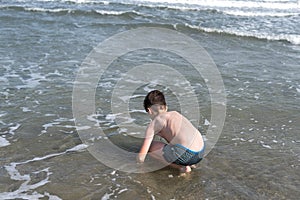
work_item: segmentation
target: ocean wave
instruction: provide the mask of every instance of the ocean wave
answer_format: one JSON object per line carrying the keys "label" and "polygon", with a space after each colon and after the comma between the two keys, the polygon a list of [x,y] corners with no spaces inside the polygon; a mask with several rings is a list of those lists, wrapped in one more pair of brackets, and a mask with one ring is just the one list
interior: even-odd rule
{"label": "ocean wave", "polygon": [[[20,11],[33,12],[66,14],[90,16],[114,16],[122,18],[126,18],[130,20],[139,18],[148,18],[144,25],[148,26],[149,22],[156,25],[168,24],[171,26],[176,23],[190,28],[212,33],[220,33],[243,37],[252,37],[260,39],[288,41],[293,44],[300,45],[298,30],[296,29],[298,23],[296,18],[300,17],[300,11],[299,4],[295,2],[280,1],[272,0],[263,1],[231,0],[213,0],[209,1],[205,0],[168,0],[164,1],[160,0],[139,0],[135,1],[131,0],[127,1],[121,0],[110,1],[82,0],[39,0],[34,3],[28,3],[12,5],[0,5],[0,9],[10,9]],[[209,28],[201,26],[190,25],[196,23],[201,20],[208,24]],[[241,27],[241,24],[235,24],[237,20],[248,23],[252,27]],[[85,5],[69,5],[70,2],[76,4],[109,4],[109,6]],[[287,25],[283,27],[282,23],[290,22],[292,29],[291,31]],[[169,12],[169,9],[181,10],[183,12]],[[262,22],[258,27],[253,26],[257,21]],[[283,30],[278,34],[272,30]],[[35,78],[37,85],[41,78]],[[213,20],[216,19],[222,19],[227,17],[229,20]],[[262,26],[265,30],[265,33],[260,31]],[[49,4],[40,2],[54,2]],[[191,12],[184,12],[187,10],[194,10]],[[265,26],[265,24],[272,24],[272,26]],[[275,21],[269,17],[277,18]],[[164,16],[169,16],[169,20]],[[5,78],[0,81],[5,82]],[[231,28],[227,28],[229,24]],[[164,17],[161,17],[162,12]]]}
{"label": "ocean wave", "polygon": [[[7,9],[22,10],[36,12],[66,13],[85,12],[91,13],[92,11],[102,15],[119,15],[130,14],[143,15],[140,13],[132,10],[128,11],[99,10],[90,6],[83,8],[75,6],[68,6],[67,3],[80,4],[88,4],[108,5],[112,4],[127,5],[133,5],[141,7],[146,7],[154,9],[168,9],[186,11],[192,11],[215,10],[229,15],[240,16],[247,16],[251,17],[262,16],[283,17],[300,15],[300,3],[287,1],[278,1],[274,0],[266,1],[247,1],[225,0],[213,0],[209,1],[205,0],[164,0],[166,1],[158,0],[141,0],[135,1],[131,0],[127,1],[122,0],[108,1],[86,0],[38,0],[39,4],[32,4],[32,1],[20,0],[15,2],[19,2],[19,4],[0,5],[0,9]],[[46,5],[52,5],[45,2],[52,3],[57,2],[56,7],[52,8],[47,8]],[[33,7],[33,5],[37,6],[39,7]]]}
{"label": "ocean wave", "polygon": [[41,12],[46,12],[57,13],[64,12],[71,13],[77,11],[72,9],[56,8],[50,9],[46,8],[32,7],[33,8],[27,7],[23,9],[26,11]]}
{"label": "ocean wave", "polygon": [[33,7],[13,6],[0,6],[0,9],[8,9],[20,11],[35,12],[55,13],[61,13],[84,14],[95,14],[111,16],[128,16],[132,15],[139,16],[149,17],[148,15],[144,15],[144,14],[133,10],[127,11],[104,10],[93,9],[91,10],[86,9],[86,10],[81,9],[63,8],[53,8]]}
{"label": "ocean wave", "polygon": [[107,5],[111,2],[109,1],[108,1],[102,0],[104,1],[98,0],[14,0],[14,2],[23,3],[30,3],[34,2],[35,4],[35,2],[46,3],[66,3],[83,4],[102,4]]}
{"label": "ocean wave", "polygon": [[284,17],[299,16],[300,14],[300,12],[271,12],[273,11],[268,12],[250,11],[234,11],[230,10],[232,11],[224,11],[222,12],[229,15],[238,16],[255,17],[263,17],[267,16],[272,17]]}
{"label": "ocean wave", "polygon": [[201,8],[208,8],[212,9],[219,8],[224,8],[247,9],[262,9],[285,10],[300,10],[300,1],[274,0],[255,1],[247,0],[186,0],[112,0],[108,1],[94,0],[38,0],[34,1],[30,0],[14,0],[15,4],[17,2],[19,6],[23,6],[37,4],[35,3],[46,4],[55,3],[56,5],[77,4],[84,5],[84,4],[88,5],[92,4],[97,5],[103,5],[118,4],[133,5],[155,7],[163,7],[182,10],[193,10]]}
{"label": "ocean wave", "polygon": [[177,5],[177,8],[181,8],[182,5],[184,9],[191,8],[195,9],[195,6],[207,7],[212,8],[253,8],[257,9],[257,8],[282,10],[299,9],[300,9],[300,5],[298,2],[276,1],[247,1],[225,0],[209,0],[211,1],[205,0],[140,0],[136,1],[130,0],[131,1],[118,0],[120,1],[115,1],[113,2],[132,4],[143,5],[162,6],[168,6],[166,7]]}
{"label": "ocean wave", "polygon": [[262,1],[248,1],[226,0],[214,0],[210,1],[204,0],[168,0],[164,1],[160,0],[147,0],[129,1],[118,0],[110,2],[113,3],[128,5],[136,5],[140,7],[146,7],[154,9],[167,9],[185,11],[196,11],[211,10],[221,12],[230,15],[238,16],[259,17],[269,16],[274,17],[283,17],[296,16],[300,15],[300,3],[287,1],[268,0]]}
{"label": "ocean wave", "polygon": [[[110,3],[109,1],[105,1],[93,0],[55,0],[58,1],[65,2],[69,3],[68,2],[72,3],[81,4],[100,4],[109,5]],[[54,1],[52,0],[43,0],[46,1]]]}
{"label": "ocean wave", "polygon": [[131,11],[121,11],[105,10],[95,10],[95,12],[101,15],[112,15],[116,16],[125,15],[132,14],[136,15],[143,16],[143,14],[139,12],[133,10]]}
{"label": "ocean wave", "polygon": [[69,8],[51,8],[35,7],[30,7],[23,5],[2,5],[1,4],[0,9],[7,10],[7,9],[11,10],[20,11],[39,12],[50,12],[55,13],[66,12],[70,12],[68,13],[75,11],[73,12],[77,11]]}
{"label": "ocean wave", "polygon": [[199,30],[205,32],[212,33],[225,34],[242,37],[250,37],[259,39],[263,39],[273,41],[285,41],[296,45],[300,45],[300,35],[294,34],[270,34],[258,32],[245,32],[237,30],[228,29],[224,29],[210,28],[198,26],[187,24],[184,26],[192,29]]}
{"label": "ocean wave", "polygon": [[[180,5],[185,6],[203,6],[207,7],[240,8],[256,8],[277,9],[281,10],[286,9],[300,9],[300,3],[296,1],[293,2],[285,0],[279,0],[281,1],[275,0],[255,1],[239,0],[241,1],[231,0],[175,0],[120,0],[105,1],[89,0],[59,0],[62,2],[70,2],[80,4],[87,4],[94,3],[99,4],[122,3],[129,4],[140,5],[144,4],[157,6],[161,5],[170,6],[178,5],[177,9],[180,8]],[[46,1],[52,1],[50,0],[43,0]],[[184,7],[187,8],[189,7]]]}

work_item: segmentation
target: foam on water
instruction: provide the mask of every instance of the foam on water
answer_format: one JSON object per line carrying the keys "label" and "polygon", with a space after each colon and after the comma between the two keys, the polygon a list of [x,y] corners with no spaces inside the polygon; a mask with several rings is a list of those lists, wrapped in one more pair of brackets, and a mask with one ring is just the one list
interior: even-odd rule
{"label": "foam on water", "polygon": [[101,124],[106,122],[106,120],[101,120],[97,118],[102,117],[104,116],[101,114],[91,114],[93,115],[88,115],[87,118],[89,121],[95,122],[94,126],[99,127],[100,125]]}
{"label": "foam on water", "polygon": [[[121,194],[129,190],[126,185],[120,184],[118,179],[124,179],[120,175],[117,170],[112,170],[111,172],[106,175],[103,175],[105,179],[109,179],[111,181],[112,185],[112,186],[109,187],[107,192],[101,197],[101,200],[106,200],[114,198],[118,198]],[[127,178],[131,179],[133,178],[129,177]],[[96,177],[94,178],[98,178],[100,177]],[[93,177],[92,182],[94,179]],[[103,178],[102,176],[101,178]]]}
{"label": "foam on water", "polygon": [[[72,124],[72,125],[65,124],[63,123],[73,122],[74,122],[74,120],[72,117],[71,119],[67,118],[57,118],[59,119],[54,119],[52,122],[48,123],[42,125],[43,129],[44,130],[42,130],[40,135],[46,133],[47,133],[48,129],[52,127],[61,127],[74,129],[77,127],[73,125],[73,123]],[[84,128],[82,129],[87,129],[87,127],[78,127],[79,129]],[[49,114],[45,114],[48,116],[49,116]],[[50,116],[52,116],[51,114]]]}
{"label": "foam on water", "polygon": [[[214,0],[210,1],[204,0],[168,0],[164,1],[158,0],[140,0],[138,1],[118,1],[116,2],[129,3],[136,3],[140,5],[149,6],[153,8],[158,7],[166,7],[171,9],[182,10],[200,11],[209,9],[218,11],[220,13],[227,15],[235,16],[236,18],[245,17],[250,17],[252,22],[249,23],[249,19],[244,19],[240,19],[238,23],[230,23],[231,19],[222,22],[225,24],[219,27],[211,23],[209,27],[197,25],[186,23],[186,26],[195,29],[211,33],[223,33],[243,37],[254,37],[259,39],[263,39],[279,41],[287,41],[293,44],[300,45],[300,38],[299,31],[284,26],[284,31],[281,31],[282,27],[280,24],[284,24],[292,22],[289,18],[294,17],[300,17],[300,5],[299,1],[279,1],[273,0],[265,1],[245,0],[247,1],[225,0]],[[267,27],[263,30],[261,26],[262,21],[264,23],[269,23],[273,24],[272,27]],[[250,24],[256,24],[256,29],[248,25]],[[274,22],[278,22],[278,27]],[[247,21],[243,24],[243,20]],[[178,24],[174,24],[175,28]]]}
{"label": "foam on water", "polygon": [[264,11],[260,12],[248,11],[238,11],[232,10],[230,11],[222,11],[225,13],[229,15],[240,16],[259,17],[257,16],[263,17],[267,16],[274,17],[282,17],[299,16],[300,14],[300,13],[294,12],[286,12],[288,13],[282,12],[278,12]]}
{"label": "foam on water", "polygon": [[130,96],[124,96],[118,97],[125,103],[129,101],[129,100],[135,98],[144,97],[144,95],[132,95]]}
{"label": "foam on water", "polygon": [[76,10],[70,9],[57,8],[53,8],[47,9],[49,8],[42,8],[36,7],[28,8],[29,7],[25,8],[26,11],[41,12],[54,12],[52,13],[66,12],[70,13],[75,11]]}
{"label": "foam on water", "polygon": [[28,79],[24,79],[20,77],[20,78],[23,83],[23,85],[16,86],[17,89],[28,88],[33,88],[37,87],[40,83],[41,80],[47,80],[45,76],[39,73],[32,73],[29,75],[32,77]]}
{"label": "foam on water", "polygon": [[84,144],[81,144],[66,150],[66,151],[63,152],[51,154],[41,157],[36,157],[32,159],[21,162],[13,162],[8,165],[3,166],[7,172],[10,176],[10,179],[18,181],[20,181],[23,183],[18,188],[13,191],[0,193],[0,199],[14,199],[19,198],[31,200],[36,200],[47,197],[47,198],[55,200],[62,199],[58,197],[59,196],[49,194],[48,192],[44,192],[44,194],[39,193],[35,190],[40,187],[45,185],[51,182],[49,179],[52,172],[51,172],[49,167],[45,168],[41,170],[30,172],[33,174],[45,173],[46,177],[37,182],[33,183],[30,183],[31,179],[31,178],[30,174],[21,174],[17,167],[20,166],[30,163],[35,162],[41,161],[55,157],[60,156],[69,152],[79,152],[85,150],[88,146]]}
{"label": "foam on water", "polygon": [[[39,85],[41,81],[47,81],[47,77],[41,73],[40,72],[36,72],[37,68],[37,66],[23,67],[25,66],[18,66],[23,70],[21,71],[17,71],[12,68],[14,66],[6,66],[5,69],[5,73],[3,73],[1,79],[0,77],[0,82],[2,82],[3,92],[0,93],[8,97],[9,93],[5,90],[7,86],[12,85],[19,90],[22,89],[26,89],[35,88]],[[14,84],[11,84],[11,81],[14,81]]]}
{"label": "foam on water", "polygon": [[[7,115],[7,112],[0,111],[0,119],[2,118]],[[1,120],[0,121],[0,124],[5,125],[7,124]]]}
{"label": "foam on water", "polygon": [[222,34],[223,33],[236,36],[245,37],[251,37],[261,39],[271,40],[278,41],[287,41],[292,43],[298,45],[300,44],[300,35],[294,34],[274,34],[259,32],[255,31],[251,32],[245,30],[241,30],[237,29],[235,30],[232,28],[211,28],[200,26],[185,24],[185,26],[190,28],[193,29],[199,30],[210,33],[218,33]]}
{"label": "foam on water", "polygon": [[[34,7],[25,7],[24,9],[25,11],[36,12],[40,12],[59,13],[75,13],[79,10],[71,8],[52,8]],[[105,16],[106,15],[114,16],[118,16],[128,14],[144,15],[142,13],[132,10],[124,11],[110,10],[90,9],[92,10],[87,10],[83,12],[92,13],[97,13],[97,14]]]}
{"label": "foam on water", "polygon": [[229,0],[213,0],[209,1],[205,0],[151,0],[131,0],[127,1],[117,0],[113,2],[116,2],[126,4],[136,4],[140,6],[148,6],[153,8],[158,7],[165,7],[170,9],[183,10],[183,11],[188,10],[198,10],[213,9],[223,11],[221,10],[232,9],[241,10],[245,9],[260,10],[264,9],[269,10],[273,10],[272,13],[275,13],[279,11],[286,11],[290,12],[295,10],[299,12],[300,4],[296,1],[285,1],[287,2],[279,1],[259,1],[251,0],[247,1]]}
{"label": "foam on water", "polygon": [[0,147],[4,147],[10,145],[10,143],[7,139],[2,136],[0,136]]}
{"label": "foam on water", "polygon": [[[34,3],[30,1],[20,1],[25,3],[24,5],[19,3],[15,6],[29,12],[50,12],[57,13],[61,12],[76,13],[77,11],[91,13],[96,13],[105,16],[118,16],[128,14],[132,14],[148,18],[152,21],[156,14],[155,10],[151,12],[144,12],[137,9],[128,9],[128,6],[134,6],[145,7],[152,9],[166,8],[186,12],[184,11],[198,12],[192,17],[187,15],[183,21],[178,19],[174,26],[181,25],[185,23],[192,28],[207,32],[222,33],[244,37],[254,37],[260,39],[287,41],[293,44],[300,45],[300,40],[297,19],[300,15],[300,5],[299,1],[287,1],[267,0],[263,1],[253,0],[213,0],[211,1],[203,0],[129,0],[131,1],[117,0],[111,1],[116,7],[121,6],[117,10],[109,8],[110,3],[106,1],[78,0],[69,1],[59,0],[44,0],[44,4]],[[215,14],[219,18],[218,14],[223,14],[224,18],[230,16],[227,20],[219,21],[214,25],[215,21],[207,22],[211,25],[209,27],[196,25],[192,23],[186,23],[195,17],[201,16],[201,11],[211,11],[212,19]],[[11,4],[5,5],[0,6],[3,8],[12,6]],[[271,23],[273,26],[265,26],[264,23]],[[292,23],[291,24],[283,27],[282,24]],[[25,82],[26,87],[35,87],[33,86],[28,86]],[[250,24],[256,24],[255,28]],[[54,8],[52,3],[57,4]],[[71,6],[70,2],[76,4]],[[204,15],[200,18],[207,18]],[[236,23],[237,19],[240,22]],[[244,17],[250,17],[247,19]]]}
{"label": "foam on water", "polygon": [[123,15],[129,13],[130,15],[130,13],[138,15],[143,15],[142,13],[135,11],[117,11],[101,10],[95,10],[95,12],[101,15],[112,15],[116,16]]}
{"label": "foam on water", "polygon": [[8,130],[9,129],[7,133],[13,135],[14,135],[16,130],[20,128],[21,124],[17,123],[16,124],[12,123],[11,124],[10,122],[9,126]]}

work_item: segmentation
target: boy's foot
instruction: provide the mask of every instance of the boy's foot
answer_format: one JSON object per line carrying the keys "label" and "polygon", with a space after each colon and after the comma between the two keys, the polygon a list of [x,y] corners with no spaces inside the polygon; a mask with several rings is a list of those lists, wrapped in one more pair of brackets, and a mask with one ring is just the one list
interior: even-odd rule
{"label": "boy's foot", "polygon": [[180,168],[180,172],[183,173],[190,173],[192,170],[190,166],[183,166]]}
{"label": "boy's foot", "polygon": [[197,167],[195,164],[190,166],[192,170],[193,169],[196,169]]}

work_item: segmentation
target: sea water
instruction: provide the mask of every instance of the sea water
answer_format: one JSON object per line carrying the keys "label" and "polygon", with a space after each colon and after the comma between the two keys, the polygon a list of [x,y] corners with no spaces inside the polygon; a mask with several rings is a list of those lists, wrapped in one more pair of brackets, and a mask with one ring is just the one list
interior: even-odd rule
{"label": "sea water", "polygon": [[[86,0],[1,0],[0,5],[0,164],[0,199],[180,199],[296,199],[299,195],[300,125],[300,2],[295,0],[166,0],[108,1]],[[217,143],[193,173],[181,178],[175,170],[167,168],[144,174],[128,173],[108,167],[91,155],[88,150],[89,146],[80,140],[78,131],[88,131],[90,126],[76,126],[72,110],[72,101],[73,89],[77,74],[83,61],[96,46],[115,34],[142,27],[165,28],[178,31],[192,38],[209,53],[221,74],[226,93],[226,117],[224,127]],[[115,120],[123,113],[113,113],[110,109],[112,93],[116,84],[129,66],[160,60],[163,64],[179,68],[185,64],[181,60],[163,52],[146,51],[135,54],[131,54],[116,61],[113,70],[107,71],[97,85],[96,94],[96,112],[87,118],[105,131],[106,137],[92,138],[96,139],[110,140],[129,151],[137,152],[142,142],[133,135],[143,135],[142,131],[119,127]],[[148,84],[142,85],[132,94],[120,96],[121,101],[128,102],[130,117],[123,119],[123,123],[145,125],[150,121],[143,109],[143,97],[149,91],[157,88],[165,91],[170,110],[180,111],[181,104],[170,89],[159,84],[155,78]],[[207,80],[187,72],[186,75],[191,82],[200,104],[186,102],[189,107],[200,107],[201,114],[199,119],[191,119],[204,135],[210,126],[211,108],[210,94],[206,86]],[[128,82],[137,80],[128,78]]]}

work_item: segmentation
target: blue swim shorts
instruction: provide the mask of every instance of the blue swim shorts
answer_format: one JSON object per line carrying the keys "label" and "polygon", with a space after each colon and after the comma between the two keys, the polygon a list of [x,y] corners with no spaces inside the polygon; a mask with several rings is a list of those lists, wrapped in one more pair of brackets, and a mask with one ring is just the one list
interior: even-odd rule
{"label": "blue swim shorts", "polygon": [[179,144],[172,145],[170,144],[166,144],[163,149],[163,156],[167,162],[172,163],[174,163],[178,165],[188,166],[191,165],[198,163],[203,159],[205,146],[200,151],[196,152],[189,149]]}

